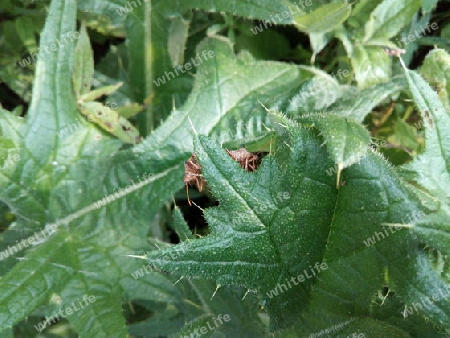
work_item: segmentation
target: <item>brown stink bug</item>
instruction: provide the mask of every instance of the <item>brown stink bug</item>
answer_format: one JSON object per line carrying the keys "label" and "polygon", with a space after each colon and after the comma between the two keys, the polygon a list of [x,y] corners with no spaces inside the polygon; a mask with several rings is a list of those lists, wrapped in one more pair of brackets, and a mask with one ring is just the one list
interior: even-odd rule
{"label": "brown stink bug", "polygon": [[390,56],[400,57],[400,55],[405,53],[406,51],[403,49],[398,49],[384,48],[385,53]]}
{"label": "brown stink bug", "polygon": [[[186,191],[188,199],[188,203],[191,207],[192,203],[189,197],[188,189],[188,185],[195,186],[201,193],[206,182],[202,175],[202,168],[198,161],[194,152],[191,157],[184,163],[185,168],[184,181],[186,187]],[[248,151],[244,148],[241,148],[237,150],[231,150],[225,149],[227,153],[230,157],[241,165],[244,170],[249,171],[254,171],[256,170],[260,160],[259,156]]]}
{"label": "brown stink bug", "polygon": [[231,150],[226,149],[226,151],[231,158],[232,158],[239,163],[242,167],[244,169],[247,171],[255,171],[258,165],[259,160],[259,156],[247,151],[244,147],[236,150]]}
{"label": "brown stink bug", "polygon": [[201,165],[197,161],[195,153],[193,153],[191,157],[184,163],[185,169],[184,182],[186,186],[186,190],[188,198],[188,202],[190,206],[192,205],[189,197],[188,190],[188,185],[196,186],[199,192],[202,192],[205,181],[201,174]]}

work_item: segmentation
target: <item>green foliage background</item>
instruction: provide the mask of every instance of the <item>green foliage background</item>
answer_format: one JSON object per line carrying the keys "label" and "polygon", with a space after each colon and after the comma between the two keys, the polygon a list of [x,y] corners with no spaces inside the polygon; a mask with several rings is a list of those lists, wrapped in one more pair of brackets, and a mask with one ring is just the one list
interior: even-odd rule
{"label": "green foliage background", "polygon": [[[7,0],[0,4],[0,327],[1,337],[175,337],[195,335],[222,337],[348,337],[446,337],[450,332],[450,251],[450,16],[448,0],[312,1],[265,0],[217,1],[135,0],[99,0],[29,1]],[[208,188],[201,194],[189,191],[195,205],[189,208],[183,183],[184,162],[195,152]],[[224,152],[244,146],[263,158],[256,172],[247,172]],[[41,326],[47,318],[92,294],[96,301],[53,324]],[[169,78],[176,65],[194,64],[193,69]],[[291,280],[311,273],[316,265],[327,267],[296,284]],[[200,54],[211,51],[214,55],[195,64]],[[226,315],[231,319],[223,323],[217,318]]]}

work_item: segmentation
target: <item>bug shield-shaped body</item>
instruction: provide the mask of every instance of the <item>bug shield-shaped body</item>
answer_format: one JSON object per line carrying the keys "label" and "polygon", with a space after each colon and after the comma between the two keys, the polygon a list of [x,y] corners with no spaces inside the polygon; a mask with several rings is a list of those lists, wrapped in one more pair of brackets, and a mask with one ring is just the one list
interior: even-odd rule
{"label": "bug shield-shaped body", "polygon": [[[188,198],[188,202],[191,206],[191,201],[189,197],[188,190],[188,185],[195,186],[201,193],[206,182],[202,175],[202,170],[201,166],[198,162],[194,152],[191,157],[184,164],[185,168],[184,181]],[[241,149],[231,151],[226,149],[227,154],[234,160],[240,164],[244,170],[249,171],[255,171],[258,165],[260,160],[259,156],[247,151],[245,148],[239,148]]]}
{"label": "bug shield-shaped body", "polygon": [[195,153],[193,153],[191,157],[184,164],[185,168],[184,183],[187,185],[196,186],[199,192],[202,192],[205,181],[203,177],[201,175],[201,167],[199,163],[197,161]]}
{"label": "bug shield-shaped body", "polygon": [[259,156],[247,151],[245,148],[239,148],[241,149],[231,151],[227,149],[226,150],[229,156],[239,163],[246,171],[255,171],[258,165],[259,160]]}
{"label": "bug shield-shaped body", "polygon": [[186,186],[186,192],[188,199],[188,203],[191,207],[191,201],[189,197],[188,189],[188,185],[196,186],[199,192],[202,192],[205,181],[201,174],[201,167],[196,158],[195,153],[192,154],[192,155],[184,164],[185,167],[184,182]]}

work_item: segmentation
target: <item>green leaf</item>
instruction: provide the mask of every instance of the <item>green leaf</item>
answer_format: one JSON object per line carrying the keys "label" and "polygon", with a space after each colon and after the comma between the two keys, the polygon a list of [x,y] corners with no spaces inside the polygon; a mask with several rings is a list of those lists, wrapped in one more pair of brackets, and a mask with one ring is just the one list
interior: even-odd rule
{"label": "green leaf", "polygon": [[[61,289],[62,285],[74,274],[74,258],[66,254],[70,246],[70,239],[68,241],[65,237],[70,238],[66,232],[60,230],[59,233],[51,240],[44,244],[27,256],[26,260],[17,264],[9,274],[2,277],[1,291],[0,320],[0,332],[11,326],[23,318],[36,308],[48,298],[48,289],[57,292]],[[51,232],[55,228],[50,227],[45,230]],[[30,241],[25,241],[23,245],[30,245]]]}
{"label": "green leaf", "polygon": [[430,85],[434,87],[437,92],[439,97],[443,103],[446,110],[448,113],[450,110],[450,56],[445,50],[441,49],[434,49],[426,56],[422,66],[420,70],[421,75],[425,78]]}
{"label": "green leaf", "polygon": [[309,34],[311,47],[313,51],[313,55],[312,60],[314,61],[316,55],[322,51],[328,43],[330,39],[330,37],[325,33],[311,33]]}
{"label": "green leaf", "polygon": [[[194,133],[217,135],[218,139],[225,141],[229,140],[230,131],[238,129],[236,133],[242,137],[242,126],[251,125],[248,129],[261,130],[260,134],[266,131],[262,126],[268,115],[260,103],[271,105],[280,102],[285,102],[291,93],[298,90],[300,81],[308,77],[310,73],[299,67],[276,62],[264,62],[255,60],[250,54],[244,51],[236,57],[233,52],[231,42],[222,38],[208,38],[198,45],[197,51],[214,51],[215,58],[202,62],[197,69],[197,79],[190,97],[182,109],[174,110],[164,125],[159,128],[153,133],[151,138],[145,140],[136,147],[136,151],[156,151],[161,145],[177,149],[181,152],[192,152]],[[205,119],[203,108],[208,109],[209,118]],[[246,112],[242,110],[241,106],[247,106]],[[227,137],[221,138],[222,133],[227,133]],[[252,82],[246,81],[251,77]],[[270,84],[277,84],[273,88]],[[277,97],[277,102],[272,98]],[[239,83],[240,88],[235,87]]]}
{"label": "green leaf", "polygon": [[[129,297],[133,297],[133,286],[146,290],[149,300],[161,299],[161,292],[177,280],[173,279],[163,284],[129,283],[131,274],[142,269],[138,262],[125,255],[147,251],[148,222],[154,217],[161,205],[183,186],[183,162],[192,150],[193,133],[189,118],[198,130],[209,133],[243,121],[242,106],[250,107],[244,120],[263,126],[265,111],[257,100],[265,97],[273,103],[285,100],[298,88],[298,81],[309,74],[294,66],[281,63],[256,61],[246,52],[236,57],[229,42],[219,38],[207,39],[199,48],[214,51],[217,58],[199,65],[194,91],[185,106],[181,107],[143,144],[126,151],[119,151],[120,142],[101,136],[94,127],[80,125],[62,138],[62,131],[76,122],[77,116],[74,94],[70,85],[70,58],[65,50],[40,61],[49,63],[40,66],[36,79],[36,89],[41,84],[48,84],[45,91],[36,95],[25,122],[17,126],[21,128],[16,138],[26,137],[25,142],[20,142],[20,161],[17,165],[18,170],[8,179],[1,180],[0,197],[12,207],[18,220],[14,228],[2,233],[3,238],[14,239],[18,237],[25,240],[46,225],[56,225],[62,237],[72,238],[72,248],[59,258],[58,266],[65,264],[79,271],[96,272],[63,280],[57,289],[46,288],[32,307],[27,307],[10,321],[12,323],[28,315],[55,292],[67,295],[64,301],[69,303],[92,292],[101,299],[108,293],[117,294],[116,288],[119,283]],[[100,302],[85,313],[73,318],[74,326],[86,336],[93,336],[102,323],[109,323],[97,332],[124,332],[124,320],[118,320],[120,298],[114,304],[108,301]],[[63,5],[53,1],[42,41],[47,43],[74,27],[75,12],[73,3]],[[112,310],[99,317],[85,332],[82,328],[95,311],[105,306]],[[1,278],[20,282],[15,269]],[[0,315],[4,315],[15,302],[3,301]],[[14,297],[27,299],[28,290],[20,288]],[[49,264],[55,260],[44,251],[40,257]],[[183,304],[176,303],[177,309],[186,316],[189,312]],[[31,253],[26,248],[16,255],[27,259]],[[46,132],[27,133],[45,124]],[[1,266],[13,265],[13,257],[8,257]],[[15,291],[3,284],[5,295]],[[50,243],[62,241],[60,236],[53,236]],[[39,280],[30,276],[30,286]],[[248,76],[254,77],[254,81],[248,82]],[[96,285],[95,291],[88,288]]]}
{"label": "green leaf", "polygon": [[[302,85],[300,92],[295,95],[290,101],[286,112],[294,116],[312,112],[313,111],[321,111],[327,108],[339,99],[341,95],[341,89],[336,77],[334,77],[320,70],[313,67],[301,66],[301,68],[311,72],[312,78],[305,81]],[[345,72],[343,73],[339,72],[336,76],[341,79],[344,74],[345,77]],[[350,74],[347,70],[346,73]]]}
{"label": "green leaf", "polygon": [[[404,68],[413,100],[427,124],[425,130],[425,151],[414,158],[412,162],[405,165],[403,169],[408,173],[408,178],[411,178],[434,199],[439,209],[437,213],[421,220],[413,226],[413,231],[417,233],[421,239],[430,245],[448,253],[448,220],[450,201],[448,192],[450,188],[450,137],[446,131],[450,128],[450,118],[438,96],[424,79],[417,72]],[[442,320],[440,305],[436,304],[433,314],[435,318]],[[439,284],[435,289],[440,289]]]}
{"label": "green leaf", "polygon": [[[214,193],[221,202],[221,207],[205,210],[205,216],[211,228],[211,234],[205,238],[193,241],[186,241],[171,249],[153,252],[148,255],[149,261],[159,267],[171,270],[178,274],[208,278],[214,278],[219,285],[228,284],[241,285],[251,289],[256,289],[263,294],[268,293],[269,297],[265,297],[269,308],[273,309],[274,321],[282,326],[293,322],[305,305],[293,299],[293,293],[305,297],[313,279],[305,277],[305,283],[300,287],[289,291],[272,300],[271,292],[278,282],[302,273],[306,268],[312,274],[309,266],[321,261],[326,234],[331,215],[325,210],[332,211],[336,191],[333,178],[328,176],[323,172],[310,171],[311,166],[317,165],[327,167],[333,164],[311,135],[294,140],[295,149],[303,148],[305,152],[294,151],[286,163],[282,164],[273,156],[267,156],[255,174],[247,173],[220,148],[205,137],[201,136],[196,141],[195,153],[203,168],[203,175]],[[308,151],[316,154],[313,161],[307,161],[306,155]],[[168,251],[172,252],[172,260],[162,259]],[[293,250],[297,253],[295,257],[289,254]],[[286,315],[280,315],[282,307]],[[303,227],[297,227],[300,221]],[[300,261],[295,258],[302,257]]]}
{"label": "green leaf", "polygon": [[14,176],[15,167],[20,163],[20,151],[21,143],[19,131],[23,123],[23,119],[13,115],[9,112],[1,108],[0,109],[0,160],[0,182],[6,185],[10,182],[10,177]]}
{"label": "green leaf", "polygon": [[190,19],[186,20],[186,19],[179,15],[171,19],[171,24],[169,32],[168,41],[168,50],[170,57],[173,66],[182,65],[184,64],[184,54],[188,37],[190,21]]}
{"label": "green leaf", "polygon": [[[292,16],[287,5],[280,1],[260,0],[247,0],[230,3],[226,0],[218,0],[213,2],[204,0],[187,1],[170,0],[172,1],[160,0],[151,2],[146,2],[131,11],[127,11],[126,27],[127,31],[127,37],[130,53],[130,75],[131,83],[136,92],[133,101],[140,103],[153,92],[157,94],[163,94],[173,86],[176,86],[177,80],[173,80],[160,86],[154,85],[169,72],[174,72],[172,62],[168,49],[171,22],[167,18],[180,15],[192,9],[200,9],[205,11],[219,13],[223,12],[260,20],[271,20],[271,16],[275,13],[288,13],[288,17],[280,20],[279,24],[287,24],[292,23]],[[164,96],[164,110],[149,106],[138,118],[141,134],[145,135],[156,128],[158,121],[166,119],[172,107],[173,96]],[[92,4],[89,10],[98,11],[101,7]],[[201,53],[202,49],[196,48]]]}
{"label": "green leaf", "polygon": [[355,73],[355,78],[359,87],[363,89],[381,82],[387,82],[391,76],[391,59],[381,47],[365,47],[358,44],[353,47],[353,54],[351,58],[352,65]]}
{"label": "green leaf", "polygon": [[123,84],[124,83],[120,82],[118,83],[110,86],[106,86],[89,91],[82,95],[78,98],[78,102],[86,102],[93,101],[105,95],[109,95],[119,89]]}
{"label": "green leaf", "polygon": [[127,119],[128,119],[134,116],[144,109],[143,108],[141,105],[140,105],[136,103],[128,105],[119,107],[118,107],[115,109],[118,113],[121,116]]}
{"label": "green leaf", "polygon": [[305,15],[300,14],[294,15],[293,20],[294,25],[301,31],[309,33],[326,33],[331,31],[339,26],[347,19],[351,12],[351,5],[344,3],[332,3],[323,5],[317,9]]}
{"label": "green leaf", "polygon": [[405,69],[405,74],[413,100],[426,123],[425,134],[425,152],[415,157],[412,162],[403,167],[412,174],[416,182],[423,187],[435,198],[442,203],[450,204],[450,199],[448,192],[450,189],[450,136],[447,132],[450,127],[450,115],[446,112],[444,107],[438,96],[424,79],[416,72],[416,71]]}
{"label": "green leaf", "polygon": [[[267,333],[266,326],[262,325],[261,318],[255,310],[259,305],[259,301],[255,295],[242,288],[234,287],[222,287],[219,290],[213,282],[197,280],[190,283],[202,290],[203,294],[208,296],[206,299],[196,298],[195,302],[202,306],[203,310],[192,314],[189,321],[184,323],[183,332],[188,331],[188,335],[195,335],[195,331],[196,323],[207,317],[213,319],[206,323],[206,327],[207,333],[214,335],[221,335],[226,337],[247,336],[247,337],[254,336],[256,332],[262,335]],[[170,336],[174,338],[180,336],[180,331]],[[198,332],[202,333],[201,328]]]}
{"label": "green leaf", "polygon": [[379,40],[392,38],[398,34],[400,30],[409,24],[413,15],[419,10],[421,4],[421,0],[384,0],[375,8],[365,26],[365,33],[364,42],[371,40]]}
{"label": "green leaf", "polygon": [[380,83],[369,87],[365,89],[360,89],[353,86],[349,86],[341,87],[341,91],[342,95],[341,99],[336,102],[328,108],[330,111],[335,112],[336,115],[347,116],[361,123],[368,114],[378,105],[386,99],[406,88],[405,80],[397,77],[386,83]]}
{"label": "green leaf", "polygon": [[57,137],[50,137],[41,130],[60,130],[70,123],[74,123],[78,115],[73,95],[71,59],[73,55],[75,38],[77,34],[75,26],[76,1],[70,0],[63,3],[53,2],[39,44],[48,48],[55,43],[59,45],[56,51],[43,54],[46,56],[38,58],[36,69],[36,77],[33,87],[32,100],[27,115],[27,123],[21,132],[24,138],[24,146],[29,154],[33,154],[34,162],[41,164],[53,162],[55,154],[54,149],[58,147],[59,141]]}
{"label": "green leaf", "polygon": [[448,243],[450,243],[450,212],[449,208],[444,206],[441,210],[437,213],[420,218],[414,225],[414,231],[419,237],[423,241],[433,247],[439,250],[446,255],[450,254],[449,246]]}
{"label": "green leaf", "polygon": [[94,75],[94,62],[93,53],[90,42],[88,34],[84,23],[80,27],[80,36],[78,40],[75,52],[74,69],[73,75],[74,91],[77,98],[89,92],[92,84],[92,79]]}
{"label": "green leaf", "polygon": [[17,32],[21,39],[23,44],[31,54],[31,52],[36,52],[37,50],[37,43],[36,38],[34,34],[35,27],[34,26],[33,21],[30,20],[23,16],[18,18],[15,22],[17,31]]}
{"label": "green leaf", "polygon": [[[58,130],[67,126],[65,122],[74,121],[78,114],[75,110],[75,101],[70,83],[70,71],[71,53],[57,51],[46,58],[40,59],[35,84],[35,97],[24,123],[18,123],[19,119],[3,111],[0,116],[1,128],[6,130],[3,134],[15,143],[19,137],[25,138],[25,142],[16,142],[20,149],[20,160],[14,173],[8,177],[1,174],[0,199],[13,209],[18,221],[14,226],[2,233],[2,238],[10,239],[19,233],[23,242],[31,239],[47,225],[59,227],[55,234],[44,238],[42,243],[35,243],[35,249],[17,247],[17,243],[11,243],[17,250],[9,248],[2,252],[2,268],[17,262],[13,255],[23,260],[2,277],[2,300],[0,312],[1,323],[6,327],[31,314],[38,306],[43,305],[53,292],[62,292],[64,304],[71,303],[89,292],[100,297],[113,292],[121,278],[137,267],[134,261],[124,256],[146,246],[147,221],[157,212],[160,204],[182,186],[182,157],[162,162],[155,153],[136,155],[130,152],[117,153],[120,143],[105,138],[100,141],[92,128],[80,128],[64,138],[57,136]],[[121,313],[120,298],[99,303],[79,318],[73,317],[74,324],[87,336],[93,336],[100,331],[108,336],[125,331],[125,322]],[[74,28],[76,11],[73,1],[63,3],[53,2],[50,8],[49,18],[40,42],[49,43]],[[120,197],[127,205],[126,209],[137,217],[114,215],[120,209],[108,207]],[[103,200],[104,196],[127,187],[127,192]],[[158,181],[162,190],[144,188]],[[76,269],[76,277],[70,278],[63,274],[66,270],[71,273]],[[26,133],[45,124],[45,134],[41,129],[30,134]],[[130,179],[140,181],[130,187]],[[16,307],[23,302],[28,303],[16,311]],[[153,174],[141,181],[143,174]],[[73,51],[70,45],[60,47]],[[125,230],[130,228],[129,224],[133,224],[133,231]],[[111,312],[103,312],[106,305]],[[39,87],[43,84],[49,84],[43,89]],[[156,293],[158,288],[153,288],[151,292]],[[165,187],[172,187],[170,193]],[[147,206],[139,205],[144,201]],[[133,210],[137,206],[141,211]]]}
{"label": "green leaf", "polygon": [[179,208],[177,207],[176,207],[173,212],[173,227],[181,241],[187,240],[195,238],[184,219],[182,214]]}
{"label": "green leaf", "polygon": [[[312,170],[311,165],[316,168],[325,168],[332,163],[313,134],[285,120],[279,124],[285,129],[283,139],[273,156],[266,157],[256,172],[248,174],[220,148],[205,137],[199,135],[195,151],[202,168],[202,173],[212,191],[220,202],[220,206],[203,210],[211,230],[207,237],[182,243],[177,246],[148,254],[149,262],[179,275],[214,279],[219,284],[241,285],[257,291],[263,298],[270,315],[272,330],[297,322],[296,329],[311,334],[348,320],[366,315],[374,294],[386,282],[400,293],[407,304],[419,301],[428,286],[434,293],[442,284],[442,279],[435,274],[431,275],[432,282],[425,284],[417,283],[426,267],[421,268],[421,253],[407,230],[390,231],[380,226],[388,224],[399,224],[409,215],[419,210],[420,203],[380,156],[368,153],[359,164],[344,170],[343,179],[346,183],[337,193],[333,183],[323,170]],[[423,312],[444,323],[450,318],[450,307],[437,304],[434,308]],[[324,263],[318,279],[310,270]],[[375,331],[392,332],[397,329],[382,325]],[[283,202],[276,199],[288,192],[290,198]],[[293,284],[293,279],[303,277],[299,283]],[[171,252],[172,260],[162,259]],[[415,288],[418,292],[410,293],[406,291]],[[297,323],[299,314],[303,319]],[[372,192],[369,199],[366,191]],[[297,299],[308,299],[298,303]]]}
{"label": "green leaf", "polygon": [[[173,70],[169,52],[167,48],[169,41],[170,23],[157,8],[158,1],[143,2],[143,4],[126,15],[125,27],[126,29],[129,58],[129,66],[128,72],[130,79],[130,84],[133,88],[132,101],[142,103],[148,95],[160,92],[153,81],[165,75],[164,71],[169,71]],[[160,111],[149,105],[137,118],[140,134],[147,135],[157,127],[157,123],[167,117],[168,113]]]}
{"label": "green leaf", "polygon": [[339,179],[341,171],[345,168],[359,161],[366,155],[369,150],[370,136],[367,130],[358,122],[347,118],[332,114],[310,114],[312,115],[302,116],[300,121],[310,123],[319,130],[329,153],[331,157],[334,161],[338,168],[337,177],[337,188],[339,188]]}
{"label": "green leaf", "polygon": [[370,0],[361,0],[356,3],[347,22],[353,28],[357,29],[361,27],[368,22],[370,17],[370,13],[379,5],[382,0],[376,0],[378,1]]}
{"label": "green leaf", "polygon": [[412,154],[416,154],[419,149],[419,145],[417,142],[417,129],[399,118],[394,118],[395,123],[394,127],[395,133],[388,138],[388,141],[392,144],[398,145],[404,148],[408,153]]}
{"label": "green leaf", "polygon": [[116,136],[124,142],[134,144],[139,143],[141,139],[138,131],[129,121],[122,117],[115,111],[108,107],[98,102],[84,102],[79,104],[80,113],[85,116],[90,122],[94,122],[108,132]]}
{"label": "green leaf", "polygon": [[[392,289],[402,297],[405,307],[401,312],[402,317],[406,320],[411,320],[410,315],[418,312],[426,317],[433,320],[444,328],[450,327],[450,305],[448,301],[449,289],[449,279],[437,272],[433,267],[428,257],[422,252],[417,252],[414,258],[403,261],[403,266],[396,264],[390,271],[390,276],[393,280]],[[393,259],[399,259],[400,255],[397,254]],[[426,305],[422,308],[417,304]],[[425,274],[428,278],[422,278]]]}
{"label": "green leaf", "polygon": [[[119,287],[113,288],[108,292],[102,292],[96,291],[94,297],[86,284],[86,288],[80,288],[82,292],[72,292],[73,299],[67,300],[67,307],[74,303],[76,296],[79,303],[75,302],[79,311],[75,311],[70,317],[70,322],[76,330],[81,336],[92,336],[93,332],[97,337],[109,337],[113,335],[120,337],[128,337],[129,335],[126,326],[125,319],[122,314],[122,306],[119,300],[121,295]],[[78,297],[83,293],[87,296],[89,301],[84,300],[80,301]]]}
{"label": "green leaf", "polygon": [[[293,125],[298,128],[300,124],[306,127],[314,127],[320,132],[320,136],[324,138],[324,145],[326,145],[330,156],[338,167],[338,179],[343,169],[361,160],[366,155],[369,150],[370,136],[367,130],[360,124],[353,120],[330,113],[320,113],[304,115],[297,119],[299,125],[288,119],[281,114],[276,112],[271,112],[270,116],[274,121],[275,124],[284,125]],[[330,171],[326,170],[329,175]]]}
{"label": "green leaf", "polygon": [[[310,307],[304,316],[302,323],[307,323],[314,328],[307,331],[313,333],[356,317],[366,317],[373,305],[373,299],[377,289],[387,286],[399,295],[405,304],[410,305],[414,302],[420,302],[423,296],[435,292],[444,282],[421,258],[423,254],[408,229],[401,225],[407,220],[419,210],[419,204],[412,196],[409,190],[390,167],[378,156],[370,155],[361,160],[361,164],[350,167],[344,171],[345,186],[341,187],[333,218],[333,222],[327,244],[327,249],[324,259],[330,267],[321,274],[319,282],[313,286],[309,301]],[[447,322],[450,317],[450,309],[447,305],[437,304],[442,310],[439,318]],[[381,226],[388,223],[401,224],[397,229]],[[427,316],[435,312],[427,307],[421,312]],[[424,270],[429,272],[429,278],[423,279]],[[367,198],[368,191],[372,197]]]}
{"label": "green leaf", "polygon": [[[405,81],[390,78],[390,61],[375,59],[380,45],[393,45],[386,36],[377,37],[376,28],[398,30],[392,17],[378,27],[369,15],[380,10],[379,3],[394,9],[391,1],[359,1],[354,4],[315,2],[300,11],[300,2],[257,0],[130,1],[124,0],[74,1],[13,5],[11,0],[0,3],[4,21],[0,26],[0,80],[21,97],[3,96],[2,104],[14,112],[0,111],[0,321],[6,328],[1,335],[35,336],[34,325],[60,311],[78,305],[84,296],[95,296],[95,300],[39,335],[122,336],[177,336],[207,329],[205,336],[350,336],[354,335],[443,337],[450,326],[450,304],[441,297],[428,306],[422,303],[449,286],[448,249],[449,209],[447,192],[448,122],[423,113],[425,128],[417,133],[397,115],[406,109],[405,121],[417,116],[401,91]],[[333,36],[340,39],[357,72],[360,88],[342,85],[324,71],[302,65],[311,61],[311,50],[290,47],[286,29],[268,29],[253,37],[256,27],[293,23],[294,10],[298,17],[323,13],[310,27],[325,30],[335,25],[328,33],[309,33],[316,54]],[[374,135],[403,143],[417,141],[417,135],[430,133],[438,142],[424,152],[426,169],[412,161],[410,170],[395,170],[373,150],[341,172],[342,180],[338,190],[329,171],[336,161],[354,162],[353,156],[359,156],[368,136],[361,122],[372,109],[377,116],[390,98],[397,103],[392,115],[381,128],[368,123]],[[97,122],[116,134],[124,130],[113,104],[123,105],[126,116],[145,108],[135,121],[147,139],[137,146],[128,145],[84,121],[77,110],[77,102],[99,114],[108,105],[112,115]],[[199,208],[186,206],[183,185],[183,163],[195,149],[209,191],[198,202]],[[447,55],[432,53],[422,71],[445,105]],[[318,58],[327,71],[348,66],[340,45],[329,44]],[[246,172],[224,150],[244,147],[262,160],[255,171]],[[26,48],[35,48],[32,40],[41,42],[32,103],[26,113],[19,104],[26,103],[35,65],[28,55],[17,64]],[[417,103],[433,108],[435,97],[411,75]],[[172,64],[190,62],[203,52],[215,54],[185,73],[176,74]],[[73,36],[77,20],[90,29],[94,51],[100,55],[92,80],[92,52],[84,26],[80,37]],[[428,13],[416,20],[416,11],[406,21],[404,12],[397,13],[411,32],[436,13]],[[332,85],[302,100],[301,94],[321,85],[320,78]],[[341,20],[348,12],[323,12],[340,6],[355,7],[352,16]],[[277,120],[269,116],[271,111],[286,111],[297,123],[283,116]],[[271,35],[277,42],[271,51],[263,42]],[[35,235],[50,227],[57,229],[36,241]],[[106,103],[88,102],[109,93]],[[368,31],[376,34],[364,42],[364,23]],[[214,320],[229,314],[230,322],[220,323]],[[75,46],[81,47],[87,55],[73,54]],[[284,62],[259,62],[257,58],[277,59]],[[419,44],[445,41],[423,38]],[[166,243],[175,241],[174,232],[181,238],[178,245]],[[112,92],[118,82],[125,83],[117,92]],[[42,26],[46,9],[48,14],[42,36]],[[438,169],[444,169],[442,187]],[[7,162],[10,155],[18,155],[17,160]],[[306,35],[298,41],[307,46]],[[425,305],[414,311],[415,303]],[[90,81],[96,89],[89,93]],[[204,229],[203,214],[209,225]],[[410,55],[417,44],[410,44]],[[55,44],[51,53],[44,50]]]}

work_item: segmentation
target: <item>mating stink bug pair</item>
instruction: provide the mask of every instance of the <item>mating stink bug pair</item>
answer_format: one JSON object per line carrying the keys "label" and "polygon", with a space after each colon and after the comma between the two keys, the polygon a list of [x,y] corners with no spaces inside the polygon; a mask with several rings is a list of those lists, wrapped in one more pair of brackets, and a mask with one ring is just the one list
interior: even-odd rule
{"label": "mating stink bug pair", "polygon": [[[206,182],[201,173],[201,165],[197,161],[195,153],[193,153],[191,157],[185,162],[185,169],[184,182],[186,186],[186,190],[189,204],[191,206],[191,201],[189,197],[188,190],[188,185],[194,186],[202,193],[203,187]],[[260,156],[256,154],[252,153],[243,148],[235,150],[231,150],[225,149],[227,153],[230,157],[236,161],[247,171],[255,171],[260,161]]]}

